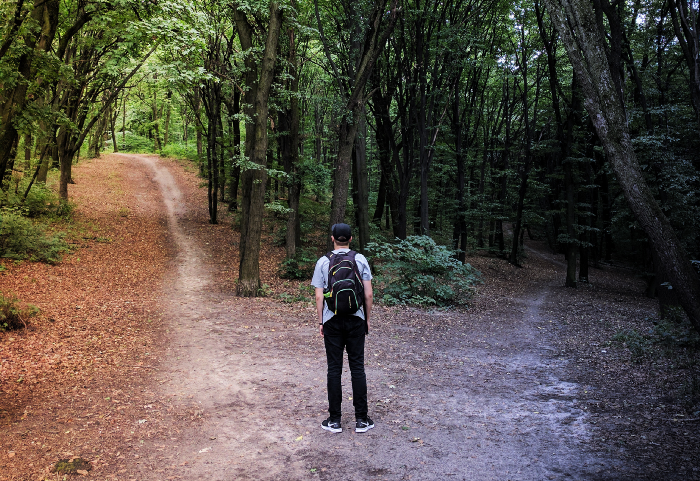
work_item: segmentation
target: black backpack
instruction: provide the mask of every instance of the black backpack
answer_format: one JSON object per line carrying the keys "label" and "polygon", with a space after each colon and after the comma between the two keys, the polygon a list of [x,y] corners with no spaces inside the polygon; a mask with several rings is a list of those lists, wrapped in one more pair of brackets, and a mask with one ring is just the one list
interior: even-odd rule
{"label": "black backpack", "polygon": [[364,286],[355,260],[356,252],[352,251],[337,253],[330,252],[325,255],[329,260],[328,284],[324,291],[325,300],[330,311],[336,314],[348,314],[352,315],[362,307],[364,303]]}

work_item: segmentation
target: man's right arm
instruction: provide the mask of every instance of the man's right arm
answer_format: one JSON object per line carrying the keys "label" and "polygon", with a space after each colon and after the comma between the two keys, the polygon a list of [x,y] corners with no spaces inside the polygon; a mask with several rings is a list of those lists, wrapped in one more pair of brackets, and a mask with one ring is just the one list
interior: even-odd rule
{"label": "man's right arm", "polygon": [[315,287],[315,297],[317,313],[318,318],[319,322],[319,326],[320,336],[324,336],[323,329],[323,317],[324,301],[324,297],[323,288]]}

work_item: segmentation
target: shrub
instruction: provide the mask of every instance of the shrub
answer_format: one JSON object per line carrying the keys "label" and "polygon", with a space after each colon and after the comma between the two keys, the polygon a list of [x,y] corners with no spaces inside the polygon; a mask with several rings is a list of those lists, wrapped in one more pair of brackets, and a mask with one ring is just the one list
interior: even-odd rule
{"label": "shrub", "polygon": [[369,243],[367,247],[369,255],[373,257],[376,274],[376,283],[379,294],[378,298],[389,304],[413,304],[422,306],[433,305],[442,306],[467,304],[474,292],[474,285],[480,281],[480,273],[469,264],[463,264],[455,258],[455,252],[442,245],[438,245],[429,236],[413,236],[396,243]]}
{"label": "shrub", "polygon": [[26,321],[31,317],[35,316],[39,313],[39,309],[31,304],[23,308],[20,304],[18,299],[14,296],[7,298],[0,292],[0,331],[4,331],[18,329],[26,326]]}
{"label": "shrub", "polygon": [[65,212],[65,208],[61,206],[61,202],[55,192],[48,188],[43,184],[34,184],[30,190],[22,206],[23,214],[29,217],[37,217],[43,215],[66,215],[72,213],[72,208],[67,209],[70,212]]}
{"label": "shrub", "polygon": [[123,139],[122,138],[121,134],[118,134],[118,145],[120,150],[124,152],[152,153],[154,149],[154,141],[145,137],[133,133],[127,132]]}
{"label": "shrub", "polygon": [[624,330],[618,332],[613,336],[612,341],[623,345],[630,351],[633,360],[639,361],[648,351],[650,344],[649,338],[643,335],[634,329],[630,329]]}
{"label": "shrub", "polygon": [[160,152],[160,156],[186,160],[197,161],[198,159],[196,144],[195,142],[186,144],[182,143],[171,143],[163,147]]}
{"label": "shrub", "polygon": [[317,258],[311,249],[299,248],[296,251],[296,255],[292,258],[286,259],[280,264],[279,274],[281,278],[288,279],[311,279],[313,274]]}
{"label": "shrub", "polygon": [[0,208],[0,257],[15,259],[27,259],[52,263],[60,261],[62,254],[70,249],[60,235],[49,235],[43,227],[22,216],[16,208]]}
{"label": "shrub", "polygon": [[307,302],[311,302],[314,298],[314,292],[313,287],[305,284],[300,284],[296,293],[292,294],[286,293],[282,293],[278,296],[280,300],[286,303]]}

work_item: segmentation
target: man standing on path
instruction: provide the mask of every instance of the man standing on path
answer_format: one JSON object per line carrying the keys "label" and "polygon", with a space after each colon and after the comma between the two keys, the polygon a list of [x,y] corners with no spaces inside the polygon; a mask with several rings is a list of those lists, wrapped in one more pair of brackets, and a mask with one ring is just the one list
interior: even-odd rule
{"label": "man standing on path", "polygon": [[[368,416],[367,386],[364,365],[364,355],[365,337],[369,330],[369,322],[373,299],[370,268],[367,260],[363,255],[350,250],[349,246],[352,239],[350,226],[342,223],[333,225],[331,239],[335,249],[317,261],[312,281],[314,287],[320,334],[324,339],[328,365],[327,380],[329,407],[329,418],[322,422],[322,429],[335,433],[342,432],[341,421],[341,405],[342,401],[341,382],[343,351],[347,351],[351,376],[356,422],[356,432],[365,432],[374,427],[374,423]],[[335,266],[342,264],[354,269],[353,278],[361,279],[361,286],[357,285],[355,291],[364,291],[361,295],[363,303],[356,311],[344,314],[332,312],[324,300],[327,295],[324,291],[328,291],[331,263]]]}

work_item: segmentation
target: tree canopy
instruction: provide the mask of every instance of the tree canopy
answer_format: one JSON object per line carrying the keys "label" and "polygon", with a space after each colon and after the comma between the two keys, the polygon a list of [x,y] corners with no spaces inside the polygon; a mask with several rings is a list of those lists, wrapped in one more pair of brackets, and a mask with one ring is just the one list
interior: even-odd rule
{"label": "tree canopy", "polygon": [[565,256],[568,266],[566,286],[589,281],[589,268],[615,259],[629,263],[649,279],[649,296],[659,289],[684,308],[697,328],[700,322],[700,285],[691,260],[700,259],[700,86],[696,3],[679,0],[628,2],[561,0],[507,2],[500,0],[404,0],[225,2],[214,0],[170,1],[18,0],[0,5],[0,174],[5,205],[19,173],[28,187],[41,184],[52,167],[60,172],[59,196],[68,200],[72,166],[82,156],[95,156],[105,149],[147,152],[188,158],[196,162],[207,187],[210,221],[217,224],[222,208],[234,214],[241,232],[238,294],[252,297],[261,293],[258,269],[264,212],[283,218],[281,234],[291,265],[308,255],[309,233],[343,220],[355,225],[357,246],[364,251],[371,242],[402,241],[413,235],[429,236],[463,263],[467,252],[484,250],[518,265],[522,260],[524,235],[545,237],[552,250]]}

